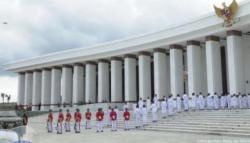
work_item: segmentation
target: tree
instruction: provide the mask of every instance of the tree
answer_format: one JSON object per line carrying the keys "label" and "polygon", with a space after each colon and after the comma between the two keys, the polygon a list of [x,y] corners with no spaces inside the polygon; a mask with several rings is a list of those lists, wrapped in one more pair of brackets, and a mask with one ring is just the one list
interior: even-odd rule
{"label": "tree", "polygon": [[3,93],[1,93],[2,101],[4,103],[5,94]]}
{"label": "tree", "polygon": [[9,103],[11,98],[11,95],[7,95],[7,103]]}

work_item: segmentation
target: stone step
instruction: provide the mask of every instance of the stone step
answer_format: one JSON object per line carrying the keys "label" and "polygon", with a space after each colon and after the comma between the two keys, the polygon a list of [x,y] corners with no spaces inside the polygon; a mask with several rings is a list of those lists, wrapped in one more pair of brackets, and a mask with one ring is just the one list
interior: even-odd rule
{"label": "stone step", "polygon": [[167,128],[176,127],[191,127],[189,128],[195,127],[199,127],[212,128],[217,129],[215,128],[226,129],[233,129],[231,130],[235,129],[248,130],[250,131],[250,126],[246,126],[230,125],[223,125],[217,126],[219,125],[214,125],[198,124],[174,124],[168,123],[165,123],[161,124],[151,125],[149,126],[156,127],[163,127]]}
{"label": "stone step", "polygon": [[250,114],[185,114],[179,113],[181,114],[175,114],[176,116],[180,115],[181,116],[208,116],[215,117],[220,116],[218,117],[223,116],[221,117],[225,116],[227,117],[228,116],[236,116],[234,115],[245,117],[250,117]]}
{"label": "stone step", "polygon": [[202,127],[204,128],[192,127],[194,128],[186,127],[171,127],[165,128],[167,127],[160,127],[148,126],[144,128],[146,129],[144,130],[151,129],[174,129],[187,130],[198,131],[202,131],[214,133],[226,133],[228,132],[237,133],[250,134],[250,131],[246,130],[235,129],[231,130],[233,129],[216,129],[208,128]]}
{"label": "stone step", "polygon": [[158,124],[175,124],[179,125],[177,124],[183,125],[187,124],[194,125],[210,125],[225,126],[229,126],[227,125],[236,126],[249,126],[250,128],[250,123],[247,124],[243,123],[242,124],[236,123],[228,123],[220,122],[222,123],[214,122],[209,122],[211,123],[207,122],[202,122],[204,123],[196,122],[180,122],[176,121],[172,122],[165,122],[159,121]]}
{"label": "stone step", "polygon": [[[205,121],[207,120],[178,120],[178,122],[189,123],[191,122],[196,123],[224,123],[239,124],[250,124],[250,122],[242,121],[244,122],[240,121],[224,121],[210,120]],[[158,122],[163,122],[161,120]]]}
{"label": "stone step", "polygon": [[171,118],[173,119],[165,119],[171,121],[175,120],[184,121],[184,120],[187,121],[189,120],[194,121],[209,121],[207,122],[212,121],[228,121],[243,122],[250,122],[250,120],[248,119],[240,119],[234,118],[230,119],[226,118],[178,118],[180,119],[176,118]]}
{"label": "stone step", "polygon": [[[150,128],[145,128],[142,130],[154,131],[169,132],[185,133],[194,134],[201,134],[216,135],[221,135],[232,136],[245,137],[249,137],[250,135],[250,133],[244,133],[228,132],[218,132],[212,131],[214,132],[206,131],[198,131],[192,130],[176,129],[166,129]],[[140,130],[142,129],[137,129]]]}
{"label": "stone step", "polygon": [[250,112],[226,112],[228,113],[220,112],[216,113],[210,112],[206,112],[200,111],[202,112],[189,112],[175,113],[174,114],[190,115],[215,115],[213,116],[220,115],[242,115],[249,116],[250,114]]}
{"label": "stone step", "polygon": [[197,114],[206,115],[204,114],[211,115],[227,115],[236,114],[249,115],[250,113],[250,112],[218,112],[214,113],[213,111],[211,112],[206,112],[200,111],[202,112],[184,112],[180,114],[186,114],[199,115]]}

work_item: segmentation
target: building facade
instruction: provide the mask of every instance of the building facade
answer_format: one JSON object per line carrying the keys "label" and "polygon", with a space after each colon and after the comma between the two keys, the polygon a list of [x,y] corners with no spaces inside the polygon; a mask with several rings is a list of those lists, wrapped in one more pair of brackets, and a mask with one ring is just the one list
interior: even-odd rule
{"label": "building facade", "polygon": [[[213,13],[187,23],[148,34],[117,41],[102,44],[90,47],[63,51],[13,63],[8,64],[3,67],[7,70],[18,73],[18,105],[41,105],[41,110],[47,110],[63,103],[68,104],[95,103],[106,102],[137,102],[140,97],[144,100],[155,95],[164,96],[182,94],[185,92],[189,95],[193,93],[198,94],[201,92],[205,95],[208,93],[214,94],[215,92],[219,94],[227,92],[231,94],[246,93],[250,93],[250,2],[241,3],[240,9],[235,19],[236,23],[231,27],[223,27],[223,21]],[[38,110],[38,106],[32,106],[32,110]]]}

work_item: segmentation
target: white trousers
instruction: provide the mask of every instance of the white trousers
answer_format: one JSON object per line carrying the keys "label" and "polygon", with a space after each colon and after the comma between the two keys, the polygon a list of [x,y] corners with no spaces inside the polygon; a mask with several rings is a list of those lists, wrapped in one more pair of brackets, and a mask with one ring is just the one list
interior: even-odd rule
{"label": "white trousers", "polygon": [[48,132],[53,132],[53,123],[51,122],[47,122],[47,128]]}
{"label": "white trousers", "polygon": [[147,124],[147,114],[146,114],[142,116],[142,124],[145,125]]}
{"label": "white trousers", "polygon": [[136,126],[139,127],[141,126],[141,118],[136,116]]}
{"label": "white trousers", "polygon": [[117,121],[115,120],[113,121],[112,119],[111,124],[111,130],[113,131],[117,130]]}
{"label": "white trousers", "polygon": [[170,115],[170,116],[174,114],[173,108],[168,108],[168,115]]}
{"label": "white trousers", "polygon": [[57,123],[57,133],[60,133],[61,135],[63,128],[63,123],[61,122],[62,123]]}
{"label": "white trousers", "polygon": [[86,120],[86,129],[91,129],[91,121],[90,120]]}
{"label": "white trousers", "polygon": [[186,112],[189,108],[188,103],[186,102],[182,103],[184,104],[184,110],[186,110]]}
{"label": "white trousers", "polygon": [[129,121],[127,120],[124,121],[125,127],[125,129],[129,129]]}
{"label": "white trousers", "polygon": [[177,112],[181,112],[181,104],[177,104]]}
{"label": "white trousers", "polygon": [[103,131],[103,121],[97,121],[97,130],[98,132]]}
{"label": "white trousers", "polygon": [[65,124],[65,130],[66,132],[70,132],[71,130],[71,126],[69,121],[66,121]]}
{"label": "white trousers", "polygon": [[108,113],[106,120],[107,120],[107,126],[111,126],[111,119]]}
{"label": "white trousers", "polygon": [[157,121],[158,119],[157,112],[152,112],[152,119],[153,121]]}
{"label": "white trousers", "polygon": [[80,122],[75,122],[75,132],[78,133],[80,132],[80,126],[81,128]]}

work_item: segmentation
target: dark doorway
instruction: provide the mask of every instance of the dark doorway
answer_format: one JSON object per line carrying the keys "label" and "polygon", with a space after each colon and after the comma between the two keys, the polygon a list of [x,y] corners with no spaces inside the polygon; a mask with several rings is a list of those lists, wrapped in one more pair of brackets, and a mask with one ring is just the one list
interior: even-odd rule
{"label": "dark doorway", "polygon": [[223,93],[224,93],[228,92],[227,87],[227,72],[226,57],[226,53],[225,46],[222,46],[221,49],[221,57],[222,71],[221,69],[222,75],[222,85]]}
{"label": "dark doorway", "polygon": [[124,84],[125,80],[124,82],[125,78],[124,73],[125,75],[124,70],[124,61],[122,64],[122,102],[126,101],[125,100],[125,82]]}
{"label": "dark doorway", "polygon": [[138,63],[137,61],[136,70],[136,90],[137,88],[136,93],[137,91],[136,95],[137,93],[136,97],[136,101],[139,101],[139,70]]}
{"label": "dark doorway", "polygon": [[[155,94],[154,87],[154,63],[152,59],[151,64],[151,99],[155,98],[154,97],[154,92]],[[153,59],[153,58],[154,57],[150,58]]]}

